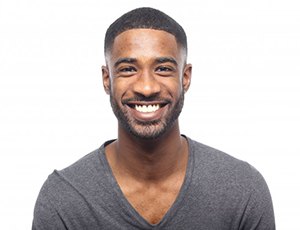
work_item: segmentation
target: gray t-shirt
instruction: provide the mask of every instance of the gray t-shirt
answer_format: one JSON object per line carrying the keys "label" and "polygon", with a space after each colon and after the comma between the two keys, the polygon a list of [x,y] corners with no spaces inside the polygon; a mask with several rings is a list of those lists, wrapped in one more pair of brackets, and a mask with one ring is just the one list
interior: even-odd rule
{"label": "gray t-shirt", "polygon": [[104,148],[111,141],[107,142],[98,149],[87,155],[72,165],[61,171],[55,171],[48,177],[41,190],[36,203],[32,229],[36,230],[47,229],[93,230],[100,229],[109,229],[113,230],[124,229],[178,229],[187,230],[191,229],[208,230],[232,230],[239,229],[248,230],[252,229],[261,230],[275,229],[274,215],[270,193],[265,181],[259,172],[247,163],[236,159],[224,153],[187,138],[189,145],[189,160],[184,182],[176,200],[160,222],[154,225],[149,223],[132,207],[123,194],[114,177],[106,158]]}

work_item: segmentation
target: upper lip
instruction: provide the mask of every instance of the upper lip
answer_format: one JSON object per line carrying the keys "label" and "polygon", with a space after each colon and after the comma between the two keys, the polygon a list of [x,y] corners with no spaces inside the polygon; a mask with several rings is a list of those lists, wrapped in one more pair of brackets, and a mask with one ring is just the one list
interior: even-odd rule
{"label": "upper lip", "polygon": [[128,101],[127,101],[122,104],[125,104],[130,107],[133,108],[137,105],[140,106],[145,106],[143,105],[147,106],[154,105],[159,105],[159,107],[163,107],[169,103],[171,103],[167,100],[161,100],[145,101],[132,100]]}
{"label": "upper lip", "polygon": [[126,104],[131,105],[147,105],[145,106],[152,105],[164,105],[168,103],[169,102],[163,101],[129,101],[131,102],[127,102]]}

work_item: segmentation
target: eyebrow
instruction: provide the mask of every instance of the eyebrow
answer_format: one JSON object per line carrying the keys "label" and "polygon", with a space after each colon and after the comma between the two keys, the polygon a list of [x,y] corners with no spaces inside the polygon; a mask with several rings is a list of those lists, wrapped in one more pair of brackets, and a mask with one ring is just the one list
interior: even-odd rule
{"label": "eyebrow", "polygon": [[177,67],[178,64],[176,60],[174,58],[170,57],[159,57],[161,58],[157,58],[156,61],[158,63],[164,63],[169,62],[175,64]]}
{"label": "eyebrow", "polygon": [[124,63],[130,63],[128,64],[132,63],[136,63],[137,61],[137,59],[136,58],[132,58],[124,57],[126,58],[121,58],[116,61],[114,65],[114,67],[117,67],[119,64]]}
{"label": "eyebrow", "polygon": [[[127,63],[131,64],[132,63],[136,63],[137,61],[137,59],[135,58],[124,57],[119,59],[114,63],[114,67],[118,67],[117,66],[122,63]],[[177,62],[174,58],[170,57],[158,57],[160,58],[156,58],[155,61],[157,63],[161,63],[159,64],[169,62],[175,64],[177,67],[178,63]]]}

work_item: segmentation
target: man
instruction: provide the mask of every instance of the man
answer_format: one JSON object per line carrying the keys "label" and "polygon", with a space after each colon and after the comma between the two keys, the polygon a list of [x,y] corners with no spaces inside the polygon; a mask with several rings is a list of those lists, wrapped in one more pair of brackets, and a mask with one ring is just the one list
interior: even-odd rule
{"label": "man", "polygon": [[53,172],[42,187],[35,208],[33,229],[210,229],[214,230],[251,229],[275,229],[274,217],[271,198],[268,188],[262,176],[251,166],[224,153],[194,141],[180,133],[178,119],[184,100],[184,94],[188,90],[191,80],[192,65],[186,63],[187,55],[187,40],[183,28],[174,20],[160,11],[150,8],[138,8],[120,17],[107,30],[105,40],[105,52],[106,66],[102,66],[103,83],[105,91],[109,94],[112,108],[118,120],[118,139],[105,142],[98,150],[87,155],[66,169]]}

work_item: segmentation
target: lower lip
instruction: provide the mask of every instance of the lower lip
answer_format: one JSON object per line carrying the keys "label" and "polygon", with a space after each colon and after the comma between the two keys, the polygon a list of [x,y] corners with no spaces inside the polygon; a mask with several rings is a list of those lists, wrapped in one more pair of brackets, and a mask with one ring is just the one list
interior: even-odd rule
{"label": "lower lip", "polygon": [[135,109],[128,106],[134,118],[140,121],[145,122],[153,121],[158,120],[161,118],[162,118],[163,114],[166,112],[167,108],[168,105],[166,105],[153,112],[140,112]]}

